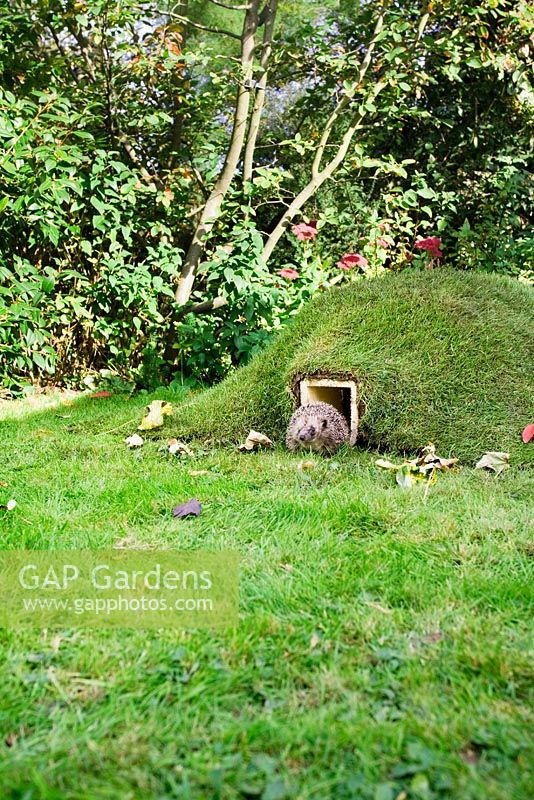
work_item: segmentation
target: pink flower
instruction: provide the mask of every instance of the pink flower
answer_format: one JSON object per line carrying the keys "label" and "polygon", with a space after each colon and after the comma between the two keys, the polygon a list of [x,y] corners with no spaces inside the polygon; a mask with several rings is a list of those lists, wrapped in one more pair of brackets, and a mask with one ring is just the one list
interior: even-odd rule
{"label": "pink flower", "polygon": [[388,241],[383,238],[378,237],[376,240],[377,245],[378,245],[386,249],[390,247],[390,243]]}
{"label": "pink flower", "polygon": [[442,258],[442,251],[439,249],[441,245],[441,241],[440,237],[428,237],[418,241],[414,244],[414,248],[422,249],[429,253],[432,258]]}
{"label": "pink flower", "polygon": [[286,279],[291,280],[295,280],[299,278],[299,273],[295,269],[289,268],[283,268],[276,273]]}
{"label": "pink flower", "polygon": [[378,224],[378,226],[379,230],[383,232],[388,232],[390,229],[390,227],[389,223],[385,222],[382,222]]}
{"label": "pink flower", "polygon": [[303,241],[313,240],[318,233],[317,228],[317,221],[315,220],[308,223],[299,223],[292,226],[292,231],[298,240]]}
{"label": "pink flower", "polygon": [[367,266],[368,262],[366,258],[360,254],[354,253],[350,253],[343,255],[341,261],[337,262],[337,266],[341,269],[347,270],[351,269],[355,267],[360,267],[364,268]]}

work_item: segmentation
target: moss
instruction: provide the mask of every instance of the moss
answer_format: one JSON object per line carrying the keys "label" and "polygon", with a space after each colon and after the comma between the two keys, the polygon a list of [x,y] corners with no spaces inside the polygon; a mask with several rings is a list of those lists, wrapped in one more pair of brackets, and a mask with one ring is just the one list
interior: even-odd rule
{"label": "moss", "polygon": [[289,417],[296,402],[291,390],[296,374],[352,376],[357,380],[363,404],[359,443],[374,447],[410,453],[431,439],[443,455],[453,454],[467,461],[478,457],[487,450],[509,450],[516,463],[531,462],[534,448],[521,444],[521,428],[534,420],[532,328],[534,293],[531,288],[506,278],[476,273],[407,271],[331,290],[313,299],[263,353],[219,384],[178,409],[175,419],[179,435],[219,441],[237,441],[253,427],[282,442]]}

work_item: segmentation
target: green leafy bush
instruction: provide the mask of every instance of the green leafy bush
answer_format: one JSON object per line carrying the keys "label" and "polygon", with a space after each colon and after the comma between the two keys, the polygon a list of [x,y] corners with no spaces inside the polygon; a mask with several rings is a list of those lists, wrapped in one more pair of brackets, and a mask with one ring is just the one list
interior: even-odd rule
{"label": "green leafy bush", "polygon": [[[421,9],[407,2],[388,6],[384,26],[375,43],[373,64],[361,86],[353,82],[375,25],[376,10],[367,4],[292,4],[278,17],[276,41],[252,176],[245,180],[240,163],[207,242],[191,299],[192,308],[217,300],[217,309],[201,314],[175,307],[174,298],[182,262],[203,206],[224,164],[240,72],[237,55],[243,14],[205,3],[190,3],[191,25],[163,13],[157,4],[101,0],[73,3],[0,0],[0,383],[13,392],[31,380],[77,381],[88,372],[110,371],[149,387],[163,380],[215,380],[246,361],[316,293],[335,284],[354,283],[384,272],[439,265],[415,246],[420,237],[441,238],[440,266],[504,273],[529,281],[533,259],[531,158],[532,90],[530,74],[532,15],[526,4],[435,2],[419,41],[421,57],[413,57]],[[309,181],[317,145],[340,96],[355,91],[352,113],[362,114],[362,122],[343,163],[318,193],[312,195],[293,222],[318,220],[318,236],[300,243],[289,228],[266,266],[261,258],[262,246],[291,201]],[[339,119],[328,146],[334,151],[347,128],[348,113]],[[222,28],[232,35],[223,39],[214,32]],[[346,255],[360,256],[347,269]]]}
{"label": "green leafy bush", "polygon": [[18,101],[10,91],[0,92],[0,135],[5,153],[0,163],[0,179],[3,186],[0,265],[0,378],[5,385],[16,387],[33,374],[44,373],[62,378],[83,370],[108,366],[131,371],[139,365],[143,351],[155,338],[164,339],[170,324],[166,320],[167,308],[174,295],[173,284],[181,266],[181,251],[165,218],[164,194],[122,161],[117,153],[97,147],[94,137],[86,130],[87,118],[73,109],[69,101],[52,93],[33,92],[30,98]]}

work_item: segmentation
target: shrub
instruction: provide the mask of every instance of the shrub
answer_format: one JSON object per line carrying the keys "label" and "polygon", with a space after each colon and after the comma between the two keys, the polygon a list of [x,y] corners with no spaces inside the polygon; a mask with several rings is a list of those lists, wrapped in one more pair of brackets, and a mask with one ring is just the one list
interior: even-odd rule
{"label": "shrub", "polygon": [[15,388],[37,373],[61,378],[83,370],[110,367],[131,372],[142,362],[142,354],[155,338],[163,342],[171,323],[166,319],[168,303],[174,296],[173,286],[181,264],[181,251],[165,218],[164,194],[120,160],[118,153],[97,148],[94,137],[84,127],[85,121],[67,100],[52,93],[35,92],[30,99],[18,100],[9,92],[0,92],[0,135],[5,148],[0,167],[0,180],[3,184],[0,267],[0,379],[4,386]]}

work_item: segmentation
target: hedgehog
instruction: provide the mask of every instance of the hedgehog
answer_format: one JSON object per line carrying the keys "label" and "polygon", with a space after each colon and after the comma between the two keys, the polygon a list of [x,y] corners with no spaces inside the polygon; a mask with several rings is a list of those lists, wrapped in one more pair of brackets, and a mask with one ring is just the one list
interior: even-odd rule
{"label": "hedgehog", "polygon": [[294,451],[300,448],[317,452],[332,454],[343,444],[349,441],[349,429],[345,417],[331,405],[323,402],[317,402],[302,405],[295,411],[290,420],[287,431],[286,440],[286,445],[289,450]]}

